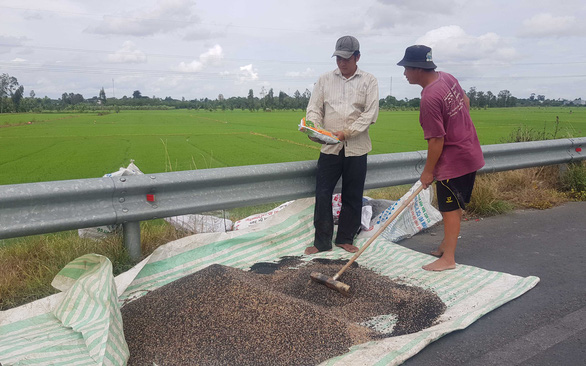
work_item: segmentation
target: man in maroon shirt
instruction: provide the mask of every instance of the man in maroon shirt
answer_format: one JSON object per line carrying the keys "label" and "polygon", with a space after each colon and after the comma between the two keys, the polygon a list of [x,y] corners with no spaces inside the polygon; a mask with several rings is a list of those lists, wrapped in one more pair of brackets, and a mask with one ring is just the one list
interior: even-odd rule
{"label": "man in maroon shirt", "polygon": [[426,163],[420,179],[425,189],[436,181],[438,204],[444,223],[444,237],[438,248],[431,253],[440,258],[422,268],[431,271],[440,271],[456,268],[455,251],[460,230],[460,224],[465,205],[469,203],[477,171],[484,166],[484,160],[480,144],[469,112],[470,101],[456,79],[448,73],[435,71],[436,66],[433,61],[431,48],[421,45],[414,45],[406,49],[404,58],[397,64],[405,68],[404,74],[410,84],[420,85],[423,89],[421,93],[420,120],[428,146]]}

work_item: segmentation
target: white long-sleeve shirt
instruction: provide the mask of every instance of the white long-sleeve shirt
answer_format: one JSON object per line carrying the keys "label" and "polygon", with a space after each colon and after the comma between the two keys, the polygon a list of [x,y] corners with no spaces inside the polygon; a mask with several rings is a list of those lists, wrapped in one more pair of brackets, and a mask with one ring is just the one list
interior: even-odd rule
{"label": "white long-sleeve shirt", "polygon": [[366,154],[372,150],[372,144],[368,132],[369,126],[376,122],[379,112],[378,83],[376,78],[370,73],[357,69],[354,75],[347,79],[341,73],[338,68],[332,71],[321,75],[314,87],[306,112],[306,119],[312,121],[315,125],[332,132],[343,131],[346,140],[339,144],[322,146],[321,153],[338,155],[343,146],[345,150],[345,156],[358,156]]}

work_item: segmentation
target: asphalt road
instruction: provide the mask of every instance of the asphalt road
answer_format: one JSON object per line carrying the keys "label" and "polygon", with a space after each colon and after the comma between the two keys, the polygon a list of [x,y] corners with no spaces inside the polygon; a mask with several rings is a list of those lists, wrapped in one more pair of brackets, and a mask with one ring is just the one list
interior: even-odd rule
{"label": "asphalt road", "polygon": [[[464,330],[453,332],[434,342],[403,364],[407,366],[443,365],[506,366],[518,365],[527,366],[545,366],[586,365],[586,202],[571,203],[545,210],[523,210],[484,219],[463,221],[456,256],[456,262],[482,268],[522,276],[536,276],[540,278],[538,285],[513,301],[507,303],[484,316]],[[398,243],[417,251],[428,253],[442,240],[443,228],[442,224]]]}

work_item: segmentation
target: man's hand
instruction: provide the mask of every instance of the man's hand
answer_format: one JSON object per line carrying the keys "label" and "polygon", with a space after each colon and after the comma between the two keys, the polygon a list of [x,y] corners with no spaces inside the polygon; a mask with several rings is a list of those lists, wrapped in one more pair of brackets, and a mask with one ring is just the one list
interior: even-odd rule
{"label": "man's hand", "polygon": [[430,173],[425,171],[421,174],[420,180],[424,189],[427,189],[433,182],[434,181],[433,172]]}
{"label": "man's hand", "polygon": [[332,132],[333,135],[337,137],[340,141],[344,141],[345,140],[345,136],[343,131],[339,131],[337,132]]}
{"label": "man's hand", "polygon": [[325,144],[325,142],[317,138],[310,136],[308,136],[309,139],[314,142],[322,144]]}

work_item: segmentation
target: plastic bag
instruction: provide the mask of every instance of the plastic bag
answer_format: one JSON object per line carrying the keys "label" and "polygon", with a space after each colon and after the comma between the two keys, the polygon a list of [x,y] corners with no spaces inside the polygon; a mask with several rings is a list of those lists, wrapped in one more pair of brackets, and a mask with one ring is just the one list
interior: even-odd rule
{"label": "plastic bag", "polygon": [[[370,199],[369,197],[363,196],[363,206],[361,212],[361,229],[367,231],[371,229],[371,221],[373,212],[372,207],[368,203]],[[334,222],[337,225],[339,221],[339,217],[341,209],[342,201],[341,194],[334,194],[332,197],[332,211]]]}
{"label": "plastic bag", "polygon": [[306,121],[305,117],[301,119],[299,126],[299,131],[303,132],[309,135],[310,137],[315,138],[327,144],[335,144],[340,143],[340,140],[329,131],[316,127],[314,123],[308,120]]}
{"label": "plastic bag", "polygon": [[222,232],[231,231],[233,227],[233,223],[231,220],[209,215],[191,214],[184,215],[169,217],[164,219],[177,229],[183,231],[194,234],[197,233],[203,233]]}
{"label": "plastic bag", "polygon": [[[78,229],[78,236],[81,238],[88,238],[97,240],[105,238],[110,235],[114,234],[122,230],[122,224],[116,224],[114,225],[109,225],[97,227]],[[134,164],[134,160],[131,160],[130,164],[126,168],[122,167],[117,171],[115,172],[105,174],[103,177],[113,177],[135,175],[140,175],[145,174]]]}

